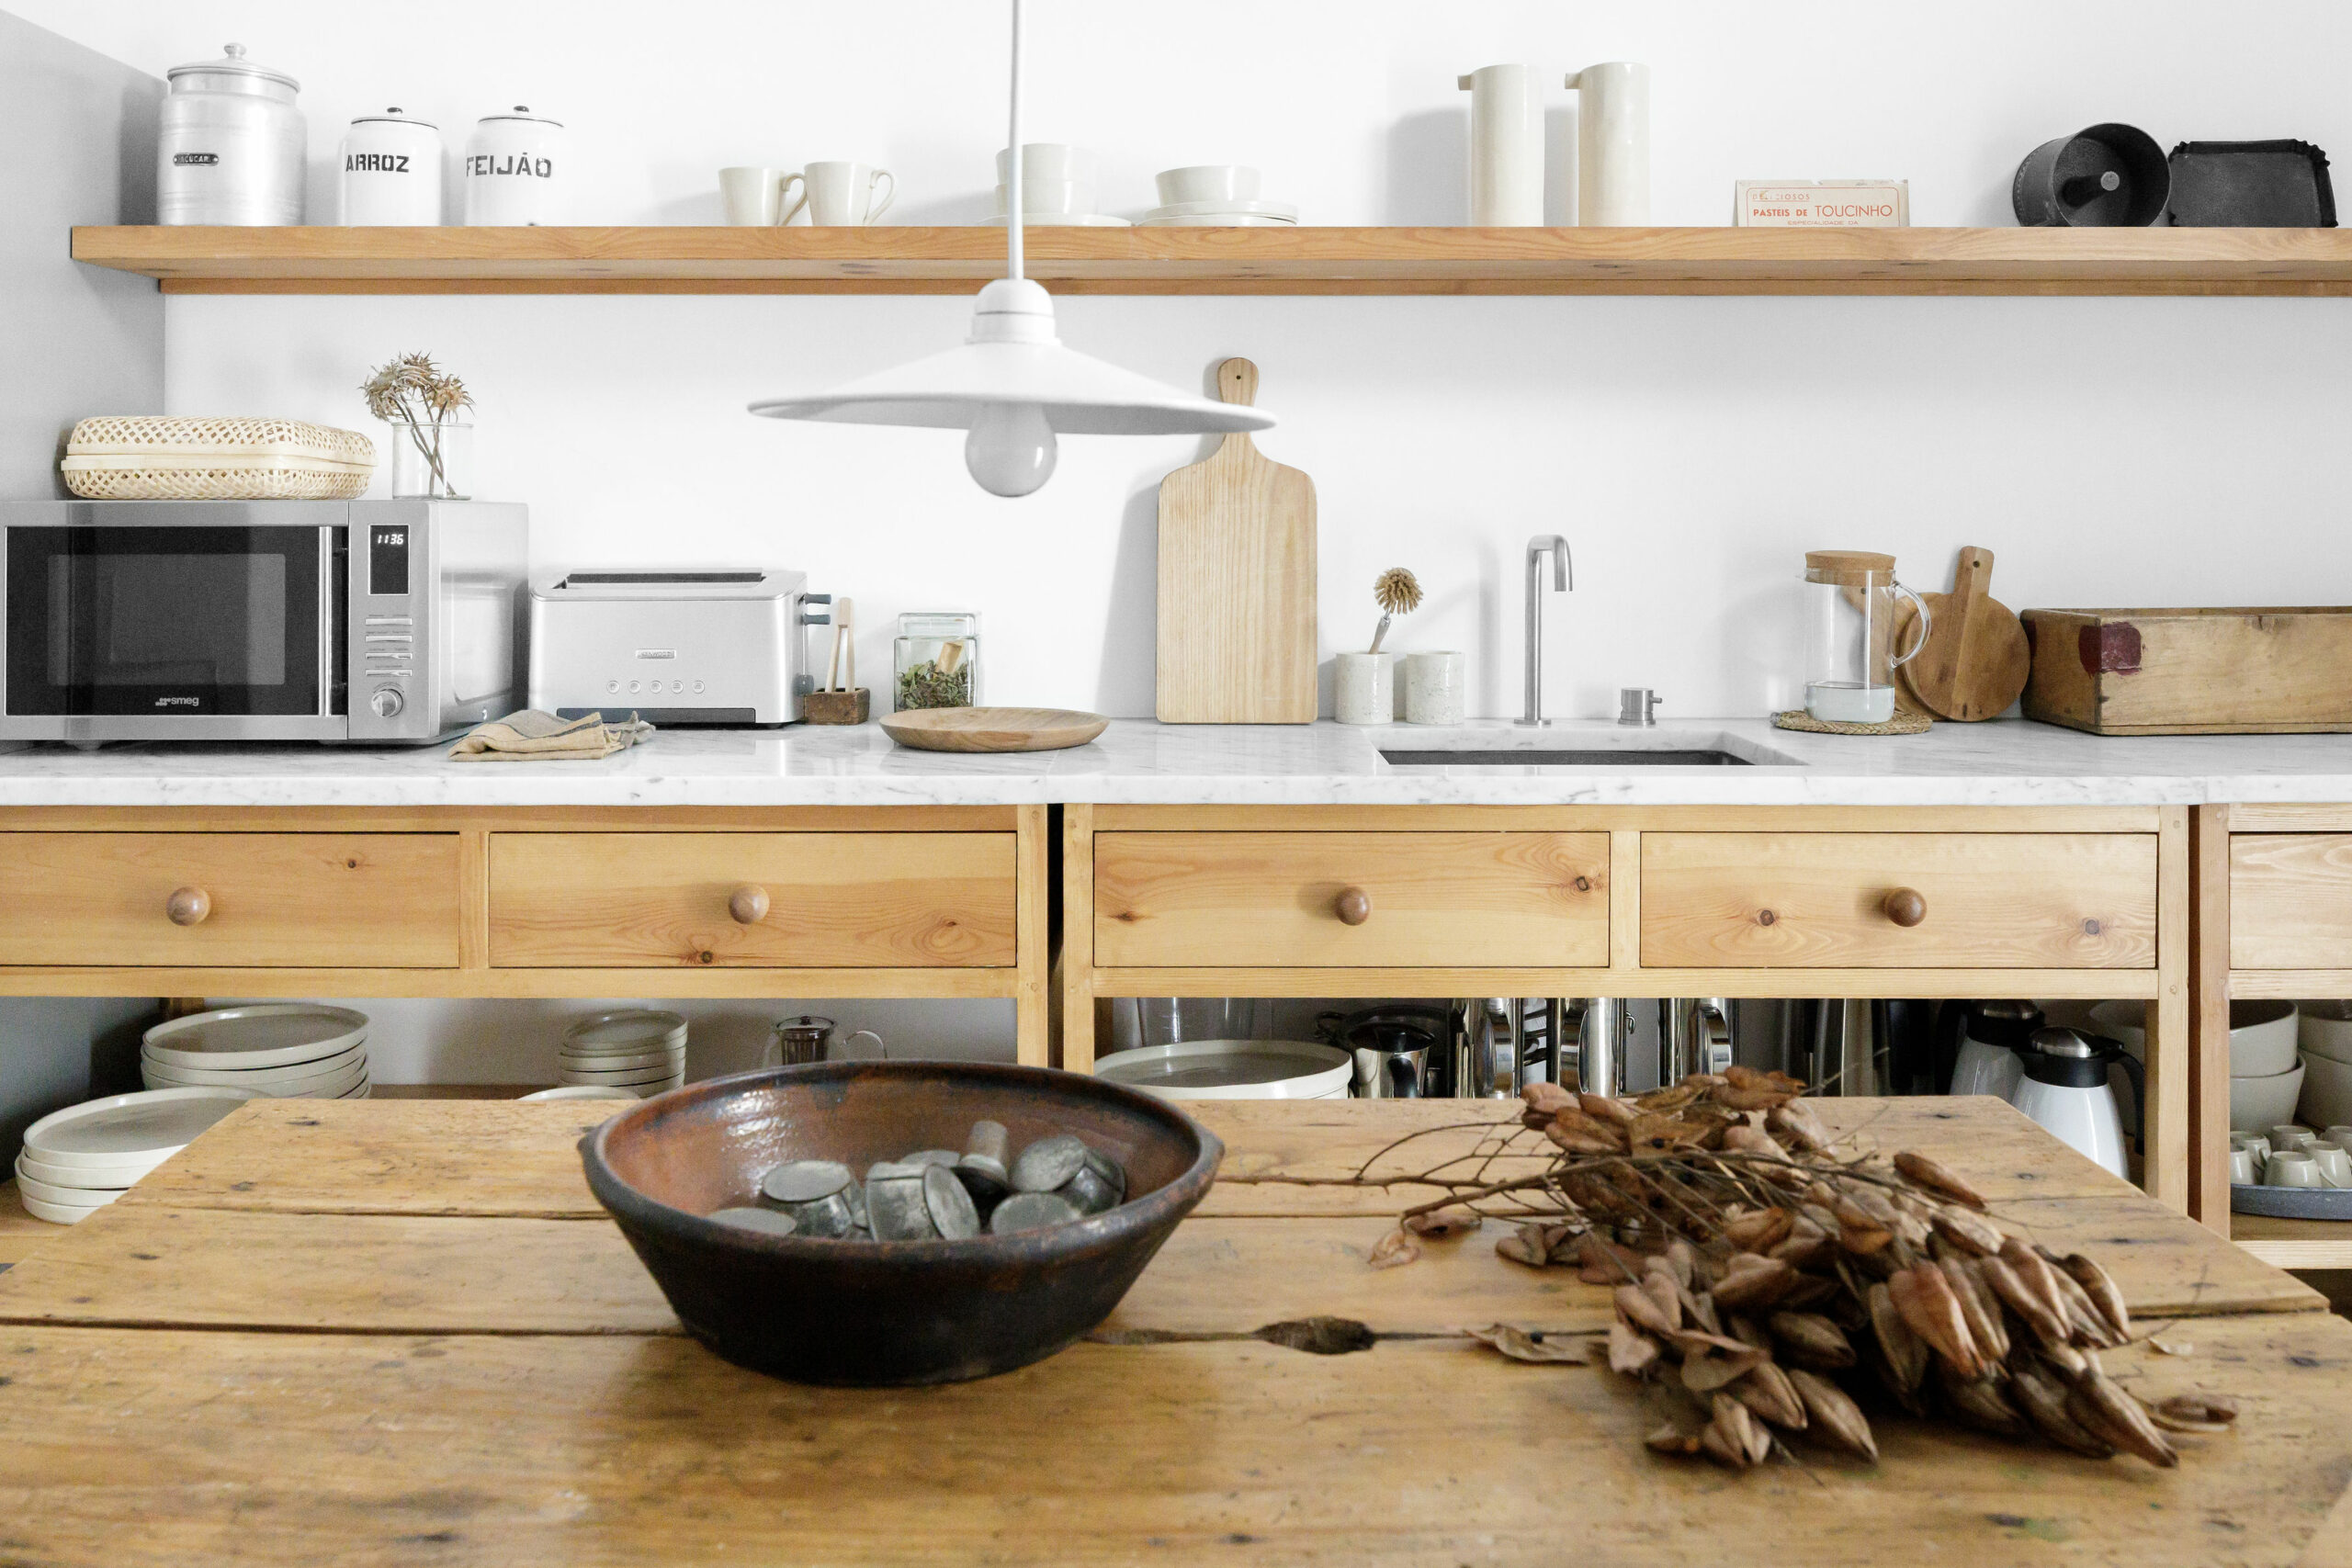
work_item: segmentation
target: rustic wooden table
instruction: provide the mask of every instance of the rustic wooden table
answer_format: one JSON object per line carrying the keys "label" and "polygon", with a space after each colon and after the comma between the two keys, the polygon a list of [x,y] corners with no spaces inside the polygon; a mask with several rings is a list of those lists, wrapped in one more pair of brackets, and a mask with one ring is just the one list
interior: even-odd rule
{"label": "rustic wooden table", "polygon": [[[690,1341],[583,1185],[574,1147],[594,1108],[567,1103],[260,1101],[227,1120],[111,1207],[37,1246],[0,1279],[0,1561],[52,1563],[1295,1562],[1887,1563],[2343,1564],[2352,1551],[2352,1329],[2306,1288],[2097,1170],[1996,1100],[1825,1100],[1824,1116],[1865,1144],[1922,1149],[1970,1175],[2011,1227],[2105,1260],[2143,1323],[2180,1354],[2137,1348],[2108,1358],[2120,1381],[2147,1395],[2223,1389],[2245,1404],[2236,1435],[2183,1439],[2184,1463],[2169,1473],[1882,1419],[1880,1466],[1769,1467],[1743,1477],[1646,1454],[1640,1396],[1603,1370],[1506,1362],[1458,1333],[1494,1321],[1572,1332],[1605,1326],[1607,1296],[1565,1269],[1527,1271],[1495,1257],[1493,1228],[1389,1272],[1364,1266],[1401,1195],[1264,1180],[1343,1172],[1402,1132],[1503,1110],[1439,1102],[1241,1104],[1204,1108],[1229,1148],[1225,1176],[1093,1340],[1005,1378],[925,1390],[807,1390],[737,1371]],[[1319,1357],[1250,1338],[1262,1324],[1323,1313],[1362,1318],[1382,1337],[1369,1353]]]}

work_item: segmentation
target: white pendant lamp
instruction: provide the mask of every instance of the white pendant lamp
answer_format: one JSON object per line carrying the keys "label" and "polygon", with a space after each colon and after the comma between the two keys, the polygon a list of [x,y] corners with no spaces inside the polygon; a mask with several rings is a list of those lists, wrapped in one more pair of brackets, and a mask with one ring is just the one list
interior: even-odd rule
{"label": "white pendant lamp", "polygon": [[769,400],[749,405],[751,412],[775,418],[840,423],[967,429],[966,463],[974,479],[992,494],[1016,498],[1042,487],[1056,467],[1057,433],[1123,434],[1215,434],[1267,430],[1275,421],[1261,409],[1204,399],[1070,350],[1057,340],[1051,299],[1043,287],[1023,277],[1023,175],[1020,120],[1023,0],[1012,0],[1012,23],[1008,187],[1008,276],[985,285],[978,299],[971,333],[962,346],[846,384],[819,396]]}

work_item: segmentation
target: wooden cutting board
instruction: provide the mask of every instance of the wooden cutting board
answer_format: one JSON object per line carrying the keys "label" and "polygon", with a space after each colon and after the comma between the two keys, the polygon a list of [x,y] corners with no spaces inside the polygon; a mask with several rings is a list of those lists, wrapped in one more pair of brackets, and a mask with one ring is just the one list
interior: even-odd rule
{"label": "wooden cutting board", "polygon": [[[1311,723],[1317,716],[1317,525],[1315,488],[1306,474],[1265,458],[1247,434],[1231,434],[1208,458],[1169,474],[1160,486],[1158,554],[1157,716],[1165,723]],[[1259,374],[1251,361],[1235,357],[1221,364],[1216,379],[1224,401],[1253,403]]]}
{"label": "wooden cutting board", "polygon": [[1010,752],[1059,750],[1085,744],[1100,735],[1109,722],[1104,716],[1084,711],[1026,707],[964,707],[909,710],[887,716],[880,722],[882,729],[899,744],[928,750],[971,752]]}
{"label": "wooden cutting board", "polygon": [[[1962,547],[1956,564],[1951,592],[1921,594],[1929,613],[1930,628],[1927,642],[1917,656],[1896,669],[1900,686],[1919,706],[1939,718],[1971,722],[1994,718],[2017,701],[2025,687],[2031,665],[2031,650],[2016,614],[1989,596],[1994,555],[1979,547]],[[1893,630],[1896,650],[1908,646],[1916,617],[1905,609]]]}

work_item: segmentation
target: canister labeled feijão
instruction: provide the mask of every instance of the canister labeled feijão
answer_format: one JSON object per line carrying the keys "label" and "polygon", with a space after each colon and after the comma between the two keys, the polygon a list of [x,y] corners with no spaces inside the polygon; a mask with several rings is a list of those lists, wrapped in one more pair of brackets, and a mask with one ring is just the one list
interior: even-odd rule
{"label": "canister labeled feij\u00e3o", "polygon": [[530,113],[527,106],[517,106],[510,112],[480,119],[469,141],[463,167],[466,224],[488,226],[537,226],[565,221],[564,199],[571,175],[562,124]]}

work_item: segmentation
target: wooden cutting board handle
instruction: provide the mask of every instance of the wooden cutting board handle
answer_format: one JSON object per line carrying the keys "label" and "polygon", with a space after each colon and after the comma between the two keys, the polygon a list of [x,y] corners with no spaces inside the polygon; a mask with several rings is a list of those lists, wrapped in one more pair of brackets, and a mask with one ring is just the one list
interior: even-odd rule
{"label": "wooden cutting board handle", "polygon": [[1221,363],[1216,375],[1217,389],[1222,401],[1245,406],[1253,406],[1259,384],[1259,370],[1250,359],[1236,356]]}
{"label": "wooden cutting board handle", "polygon": [[[1963,546],[1959,552],[1950,593],[1921,595],[1932,622],[1927,640],[1916,657],[1898,668],[1899,684],[1927,711],[1941,718],[1969,722],[1992,718],[2007,709],[2022,694],[2030,668],[2030,649],[2016,615],[1989,595],[1994,554],[1980,547]],[[1905,613],[1892,629],[1898,649],[1908,641],[1917,618]]]}

